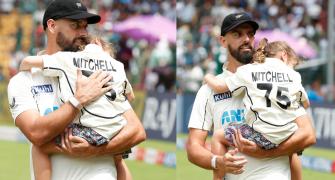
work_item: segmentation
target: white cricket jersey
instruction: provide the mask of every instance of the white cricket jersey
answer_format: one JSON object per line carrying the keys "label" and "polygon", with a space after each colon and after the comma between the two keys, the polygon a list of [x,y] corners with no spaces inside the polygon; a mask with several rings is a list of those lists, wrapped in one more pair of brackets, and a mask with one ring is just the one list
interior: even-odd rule
{"label": "white cricket jersey", "polygon": [[[243,103],[243,93],[237,96],[232,97],[230,92],[222,93],[217,94],[206,85],[203,85],[199,90],[196,96],[190,118],[188,127],[191,128],[200,129],[210,131],[212,127],[214,130],[224,127],[230,122],[244,122],[245,109]],[[247,161],[244,171],[241,175],[226,174],[225,178],[228,180],[267,180],[271,178],[273,180],[290,180],[290,168],[288,155],[275,158],[256,158],[240,153],[237,154],[246,157]],[[219,78],[224,79],[233,75],[234,74],[224,69],[223,73],[217,76]]]}
{"label": "white cricket jersey", "polygon": [[83,51],[77,52],[58,52],[52,55],[43,55],[43,60],[44,66],[43,71],[45,76],[58,76],[60,81],[60,89],[61,99],[65,102],[74,95],[76,87],[75,85],[77,77],[77,68],[81,69],[83,76],[87,77],[95,71],[100,69],[109,72],[113,77],[112,85],[116,93],[116,99],[111,99],[110,91],[92,103],[82,109],[80,116],[76,118],[75,123],[79,123],[86,127],[90,127],[100,134],[108,139],[110,139],[118,133],[127,121],[121,115],[127,110],[131,108],[130,104],[125,98],[124,93],[129,93],[132,89],[126,77],[123,64],[120,62],[114,59],[99,46],[95,44],[88,44]]}
{"label": "white cricket jersey", "polygon": [[224,80],[225,81],[230,91],[238,95],[240,92],[245,91],[243,101],[246,107],[246,123],[251,126],[255,130],[259,132],[270,141],[278,145],[289,137],[297,128],[295,121],[296,118],[306,113],[304,109],[300,106],[301,102],[307,100],[307,95],[301,83],[301,78],[300,74],[287,66],[284,62],[279,59],[273,58],[266,58],[265,63],[259,63],[249,64],[239,67],[234,75]]}
{"label": "white cricket jersey", "polygon": [[[245,120],[244,116],[245,108],[244,110],[242,99],[243,95],[241,93],[240,98],[232,98],[231,92],[220,93],[216,93],[212,90],[205,84],[199,90],[197,94],[194,102],[192,111],[188,127],[191,128],[202,129],[208,131],[214,128],[214,130],[221,128],[225,126],[231,122],[244,122]],[[221,74],[216,77],[218,78],[223,79],[232,75],[232,73],[226,70]],[[212,120],[215,119],[215,121]]]}
{"label": "white cricket jersey", "polygon": [[[28,72],[20,72],[11,79],[8,85],[8,98],[12,115],[14,120],[23,112],[29,110],[38,110],[42,116],[47,114],[59,108],[61,103],[59,99],[59,92],[58,88],[59,86],[57,78],[44,77],[41,70],[30,73]],[[103,156],[92,158],[75,158],[67,156],[63,154],[56,154],[51,156],[52,170],[52,180],[76,180],[80,179],[85,180],[93,180],[97,179],[106,180],[116,180],[116,171],[113,156]],[[30,166],[31,180],[35,180],[33,170],[32,161],[30,161]]]}

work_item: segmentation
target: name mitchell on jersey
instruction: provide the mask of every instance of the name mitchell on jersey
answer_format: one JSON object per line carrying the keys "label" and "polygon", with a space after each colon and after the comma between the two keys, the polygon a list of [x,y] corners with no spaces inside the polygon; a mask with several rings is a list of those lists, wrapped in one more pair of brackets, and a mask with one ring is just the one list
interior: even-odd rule
{"label": "name mitchell on jersey", "polygon": [[293,82],[289,75],[290,74],[278,72],[266,71],[268,72],[251,72],[253,82],[261,81],[274,82]]}
{"label": "name mitchell on jersey", "polygon": [[114,71],[115,73],[116,69],[113,66],[111,61],[96,59],[92,59],[78,58],[74,57],[73,60],[73,65],[81,69],[88,69],[92,71],[96,71],[102,69],[100,70],[109,71]]}

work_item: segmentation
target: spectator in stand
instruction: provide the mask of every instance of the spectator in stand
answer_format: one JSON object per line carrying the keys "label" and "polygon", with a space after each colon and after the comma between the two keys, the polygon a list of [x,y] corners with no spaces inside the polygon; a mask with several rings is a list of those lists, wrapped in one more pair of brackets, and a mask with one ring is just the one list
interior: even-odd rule
{"label": "spectator in stand", "polygon": [[[103,39],[108,39],[117,49],[118,54],[117,57],[121,57],[119,60],[123,62],[126,68],[128,68],[128,78],[134,86],[145,90],[144,81],[145,77],[138,77],[138,74],[146,76],[145,67],[149,60],[150,55],[152,52],[152,47],[156,44],[150,44],[146,40],[135,41],[127,37],[122,37],[120,34],[112,33],[112,26],[117,22],[119,22],[136,15],[143,14],[149,15],[158,14],[165,16],[175,21],[176,17],[176,12],[170,9],[175,9],[176,4],[176,0],[168,1],[169,0],[153,1],[149,2],[144,0],[124,0],[120,1],[104,0],[99,1],[83,0],[82,2],[88,7],[89,11],[94,11],[100,15],[103,18],[96,28],[92,27],[88,27],[89,32],[92,34],[100,34]],[[1,13],[13,14],[17,20],[14,22],[19,21],[20,14],[31,15],[33,22],[33,31],[29,34],[23,34],[23,38],[32,37],[29,51],[25,50],[21,53],[28,53],[32,55],[39,51],[41,47],[45,46],[45,36],[40,34],[41,28],[40,24],[42,20],[43,14],[46,6],[51,0],[29,0],[29,4],[25,1],[5,0],[0,0],[0,33],[3,19]],[[165,75],[161,77],[164,89],[168,86],[174,86],[175,78],[169,79],[164,79]],[[16,51],[12,49],[9,53],[14,57],[13,59],[14,63],[8,63],[11,64],[15,64],[14,69],[10,71],[15,75],[17,71],[15,69],[18,67],[15,58]],[[157,72],[163,72],[163,74],[174,74],[170,67],[162,68],[158,69]],[[156,83],[152,89],[156,91]],[[5,37],[11,38],[7,33]],[[15,27],[15,34],[17,31],[17,27]],[[174,49],[169,46],[170,51]],[[142,46],[144,41],[146,45]],[[170,90],[174,88],[166,88]],[[17,9],[20,11],[13,11]],[[137,53],[135,57],[134,53]]]}
{"label": "spectator in stand", "polygon": [[314,80],[311,85],[310,89],[307,90],[307,94],[310,101],[313,102],[320,103],[324,102],[324,93],[322,91],[321,84],[321,80],[322,79],[318,78]]}
{"label": "spectator in stand", "polygon": [[[212,64],[216,64],[214,68],[218,74],[221,73],[221,65],[226,62],[225,56],[225,52],[220,46],[215,38],[211,38],[217,36],[220,29],[220,24],[226,15],[235,12],[244,11],[253,16],[256,21],[260,23],[260,29],[265,30],[270,30],[276,28],[292,35],[297,38],[304,38],[315,47],[325,48],[319,44],[326,38],[326,31],[327,1],[316,0],[304,1],[300,0],[294,1],[281,1],[259,0],[243,0],[237,1],[233,0],[227,1],[196,1],[178,1],[177,6],[177,12],[178,46],[177,61],[180,66],[179,71],[186,71],[193,68],[184,65],[187,56],[187,61],[192,61],[194,66],[203,70],[204,74],[213,70]],[[194,55],[196,47],[204,47],[208,56],[204,64],[204,58],[198,61]],[[182,82],[188,82],[185,75],[178,78],[180,88],[186,87]],[[192,54],[187,50],[191,42],[194,45]],[[186,6],[193,10],[191,11],[185,11]],[[199,81],[199,87],[202,81]],[[317,52],[322,52],[322,48],[321,50]]]}

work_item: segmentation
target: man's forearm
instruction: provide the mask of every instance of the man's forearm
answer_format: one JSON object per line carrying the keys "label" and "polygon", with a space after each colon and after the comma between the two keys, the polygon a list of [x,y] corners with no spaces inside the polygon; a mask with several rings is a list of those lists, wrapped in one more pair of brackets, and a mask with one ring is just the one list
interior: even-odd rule
{"label": "man's forearm", "polygon": [[313,127],[312,126],[310,118],[307,115],[303,117],[299,117],[296,121],[297,124],[299,128],[298,129],[291,137],[279,145],[278,147],[271,150],[266,150],[263,157],[274,157],[288,155],[298,152],[316,143],[315,132]]}
{"label": "man's forearm", "polygon": [[292,137],[278,146],[278,147],[271,150],[265,150],[264,156],[262,157],[275,157],[289,155],[296,153],[311,145],[315,144],[315,140],[306,133],[306,131],[302,129],[298,129],[292,136]]}
{"label": "man's forearm", "polygon": [[241,133],[238,131],[237,133],[235,145],[239,150],[241,152],[250,156],[258,158],[265,158],[283,156],[287,156],[300,151],[309,146],[313,145],[316,141],[314,129],[311,123],[311,119],[306,115],[297,118],[295,122],[297,123],[298,129],[287,140],[283,142],[277,147],[273,149],[269,150],[265,150],[261,148],[254,142],[248,140],[242,137]]}
{"label": "man's forearm", "polygon": [[198,129],[190,128],[189,131],[189,135],[186,144],[186,148],[188,159],[189,161],[198,166],[207,169],[212,169],[211,164],[211,159],[213,154],[207,149],[205,147],[206,138],[208,134],[208,132],[207,131]]}
{"label": "man's forearm", "polygon": [[197,143],[192,143],[189,138],[186,147],[188,159],[189,161],[198,166],[209,170],[213,169],[211,166],[211,159],[213,155],[209,150],[204,147],[204,145],[201,145]]}
{"label": "man's forearm", "polygon": [[[72,105],[68,102],[59,107],[59,109],[44,116],[40,116],[40,114],[37,109],[32,109],[22,112],[15,120],[15,124],[34,145],[40,146],[46,143],[62,132],[68,125],[68,124],[74,120],[79,111],[79,110]],[[84,106],[89,104],[97,98],[104,94],[112,88],[111,86],[104,87],[103,85],[107,82],[112,78],[107,72],[103,72],[100,70],[95,72],[88,78],[83,78],[80,70],[78,70],[76,85],[76,91],[74,95],[79,104]],[[23,103],[19,105],[25,105]]]}
{"label": "man's forearm", "polygon": [[26,136],[34,145],[40,146],[48,142],[62,132],[63,132],[66,127],[71,123],[78,113],[79,111],[70,104],[65,102],[57,111],[52,112],[46,116],[40,116],[37,111],[27,111],[20,114],[16,119],[16,124],[20,129]]}
{"label": "man's forearm", "polygon": [[146,136],[145,131],[139,119],[133,110],[132,109],[127,111],[124,114],[125,119],[127,120],[127,124],[116,136],[111,139],[107,145],[96,147],[99,155],[112,154],[116,154],[121,153],[125,151],[138,144],[146,139]]}
{"label": "man's forearm", "polygon": [[[213,170],[212,163],[213,153],[205,148],[206,139],[208,132],[200,129],[190,128],[189,133],[188,139],[186,144],[186,148],[189,161],[196,165],[205,169]],[[246,162],[245,157],[236,155],[237,149],[229,151],[224,154],[216,154],[217,157],[215,162],[216,162],[215,166],[222,171],[229,173],[238,174],[243,172],[243,167]]]}

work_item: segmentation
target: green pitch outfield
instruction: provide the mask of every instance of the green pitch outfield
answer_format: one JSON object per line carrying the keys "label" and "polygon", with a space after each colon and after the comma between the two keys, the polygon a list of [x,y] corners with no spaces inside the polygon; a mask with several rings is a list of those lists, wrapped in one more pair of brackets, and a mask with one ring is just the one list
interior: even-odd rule
{"label": "green pitch outfield", "polygon": [[[186,151],[184,150],[178,149],[177,152],[177,179],[180,180],[190,179],[195,180],[201,180],[212,179],[212,176],[211,171],[204,170],[190,163],[187,159]],[[303,169],[303,180],[334,180],[335,178],[335,174],[323,173],[311,170],[305,169]],[[329,159],[335,160],[335,151],[328,150],[324,149],[314,148],[309,148],[304,151],[304,155],[308,155],[322,157]]]}
{"label": "green pitch outfield", "polygon": [[[0,158],[0,180],[26,180],[30,179],[29,176],[29,146],[27,143],[23,143],[4,141],[0,141],[0,151],[1,149]],[[154,165],[143,163],[145,162],[129,161],[127,159],[127,164],[131,170],[134,180],[154,180],[158,179],[163,180],[167,180],[176,179],[176,169],[162,166],[158,165]],[[169,143],[158,141],[148,140],[140,145],[142,147],[150,147],[164,151],[175,151],[175,147],[174,143]]]}
{"label": "green pitch outfield", "polygon": [[[183,150],[178,149],[177,152],[177,179],[180,180],[190,179],[195,180],[207,180],[212,179],[211,171],[204,170],[192,164],[187,160],[187,156],[185,151]],[[323,173],[311,170],[305,169],[303,169],[303,180],[334,180],[335,178],[335,174]],[[332,159],[335,159],[335,153],[332,151],[320,149],[312,148],[309,149],[303,152],[305,153],[303,154],[316,156],[317,155],[321,157],[326,157],[328,156],[323,156],[323,154],[331,154],[332,152]]]}

